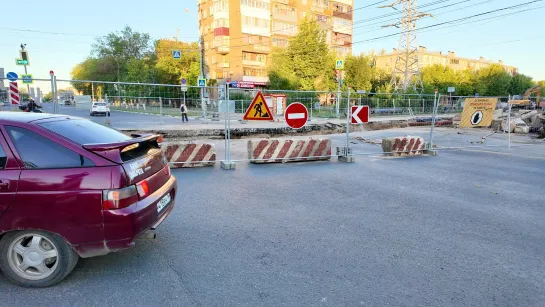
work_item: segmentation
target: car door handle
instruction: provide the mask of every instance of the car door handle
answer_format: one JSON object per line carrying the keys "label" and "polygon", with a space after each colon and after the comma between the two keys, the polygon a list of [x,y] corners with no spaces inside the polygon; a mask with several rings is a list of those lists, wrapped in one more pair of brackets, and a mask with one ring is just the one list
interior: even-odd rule
{"label": "car door handle", "polygon": [[0,188],[8,188],[9,186],[9,182],[5,182],[0,180]]}

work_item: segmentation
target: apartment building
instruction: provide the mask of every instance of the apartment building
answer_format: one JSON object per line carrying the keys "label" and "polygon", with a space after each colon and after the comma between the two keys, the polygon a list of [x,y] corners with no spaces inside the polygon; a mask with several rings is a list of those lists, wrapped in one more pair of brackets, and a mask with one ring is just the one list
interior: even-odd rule
{"label": "apartment building", "polygon": [[[494,64],[499,64],[503,67],[505,71],[512,75],[518,74],[518,68],[511,66],[505,65],[501,60],[497,62],[487,60],[482,57],[478,59],[473,59],[457,56],[456,52],[450,51],[445,53],[440,51],[428,51],[426,47],[420,46],[417,51],[420,68],[421,68],[438,64],[449,67],[456,71],[466,70],[467,69],[476,71]],[[394,49],[391,53],[387,53],[383,50],[378,54],[374,54],[375,65],[392,73],[397,58],[402,52],[398,50]]]}
{"label": "apartment building", "polygon": [[204,37],[205,58],[210,78],[215,79],[227,79],[236,82],[238,87],[257,87],[266,86],[268,81],[267,70],[273,48],[286,47],[290,37],[297,35],[298,27],[305,18],[316,20],[320,26],[326,33],[326,38],[329,45],[342,57],[352,52],[353,14],[353,0],[199,0],[199,22],[200,34]]}

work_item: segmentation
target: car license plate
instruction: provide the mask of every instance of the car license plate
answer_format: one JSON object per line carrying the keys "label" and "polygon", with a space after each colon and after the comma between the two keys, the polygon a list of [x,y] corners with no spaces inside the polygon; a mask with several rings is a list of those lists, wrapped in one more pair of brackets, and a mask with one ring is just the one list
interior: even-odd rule
{"label": "car license plate", "polygon": [[161,212],[170,202],[171,201],[171,197],[170,193],[166,195],[157,203],[157,212]]}

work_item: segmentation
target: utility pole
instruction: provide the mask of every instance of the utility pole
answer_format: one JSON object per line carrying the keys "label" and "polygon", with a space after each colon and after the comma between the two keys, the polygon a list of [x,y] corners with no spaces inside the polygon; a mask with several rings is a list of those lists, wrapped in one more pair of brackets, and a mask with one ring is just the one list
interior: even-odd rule
{"label": "utility pole", "polygon": [[394,93],[406,92],[410,88],[417,93],[421,93],[423,89],[423,84],[419,67],[416,38],[416,22],[420,19],[432,15],[428,13],[420,13],[417,9],[417,0],[398,0],[388,5],[379,7],[381,8],[390,7],[396,9],[395,6],[402,5],[403,13],[401,19],[398,23],[382,26],[385,27],[395,27],[401,29],[399,44],[399,49],[402,53],[397,56],[394,68],[392,74],[391,84],[394,89]]}
{"label": "utility pole", "polygon": [[[21,43],[20,48],[21,46],[21,51],[25,51],[26,44]],[[27,93],[30,99],[30,91],[29,84],[27,84]],[[25,74],[29,74],[27,72],[27,66],[25,63],[24,68]]]}
{"label": "utility pole", "polygon": [[[200,40],[200,74],[199,78],[204,78],[204,74],[205,74],[204,70],[205,62],[205,58],[204,60],[205,54],[204,41],[204,37],[205,36],[201,35]],[[206,105],[205,98],[206,88],[201,88],[201,101],[202,115],[204,119],[205,122],[206,120]]]}

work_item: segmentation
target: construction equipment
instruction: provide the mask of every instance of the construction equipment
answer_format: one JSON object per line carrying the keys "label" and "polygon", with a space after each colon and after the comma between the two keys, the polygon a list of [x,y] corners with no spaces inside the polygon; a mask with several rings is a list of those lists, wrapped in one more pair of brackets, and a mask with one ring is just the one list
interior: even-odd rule
{"label": "construction equipment", "polygon": [[541,90],[541,86],[535,86],[531,88],[525,91],[526,92],[522,95],[522,99],[520,99],[520,96],[515,96],[513,100],[510,101],[511,105],[525,106],[530,105],[532,104],[530,98],[531,94],[536,94],[536,103],[539,103],[540,99]]}

